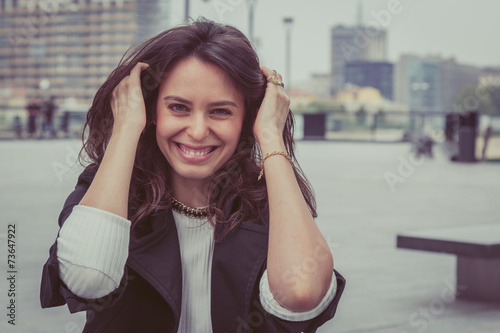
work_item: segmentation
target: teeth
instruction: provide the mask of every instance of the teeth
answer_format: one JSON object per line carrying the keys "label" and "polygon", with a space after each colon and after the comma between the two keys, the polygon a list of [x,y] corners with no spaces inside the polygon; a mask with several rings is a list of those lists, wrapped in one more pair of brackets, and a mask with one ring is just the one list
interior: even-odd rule
{"label": "teeth", "polygon": [[179,145],[179,146],[183,152],[191,156],[197,156],[195,157],[203,156],[211,152],[212,150],[212,148],[210,148],[206,151],[202,152],[198,151],[190,151],[186,150],[183,146]]}

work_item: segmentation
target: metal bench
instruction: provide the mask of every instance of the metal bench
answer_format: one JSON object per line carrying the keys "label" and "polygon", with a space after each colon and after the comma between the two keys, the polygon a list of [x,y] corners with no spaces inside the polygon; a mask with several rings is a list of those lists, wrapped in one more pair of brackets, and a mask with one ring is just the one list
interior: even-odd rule
{"label": "metal bench", "polygon": [[462,286],[458,297],[486,301],[500,302],[500,223],[479,225],[414,231],[397,235],[397,248],[455,254],[457,257],[456,282],[458,286]]}

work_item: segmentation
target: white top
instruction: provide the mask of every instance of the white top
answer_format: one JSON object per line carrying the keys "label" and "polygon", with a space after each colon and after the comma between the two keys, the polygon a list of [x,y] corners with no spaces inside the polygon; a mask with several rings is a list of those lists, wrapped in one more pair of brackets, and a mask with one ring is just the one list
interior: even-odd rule
{"label": "white top", "polygon": [[182,275],[182,298],[180,324],[177,332],[182,333],[196,332],[205,333],[212,333],[211,316],[210,317],[211,300],[210,296],[211,286],[211,267],[214,245],[213,237],[214,233],[214,229],[207,219],[202,220],[190,218],[173,211],[174,219],[176,224],[178,235],[181,255]]}
{"label": "white top", "polygon": [[[128,254],[130,227],[130,221],[112,213],[87,206],[77,205],[64,223],[57,241],[57,255],[60,265],[60,277],[72,293],[86,299],[94,299],[102,297],[110,293],[118,287],[124,273],[124,269]],[[173,213],[178,233],[182,266],[182,303],[179,333],[195,332],[212,333],[211,316],[211,274],[214,243],[214,228],[207,220],[193,219],[174,212]],[[304,321],[316,317],[328,307],[336,293],[336,278],[334,274],[328,291],[316,308],[306,312],[293,312],[282,307],[274,298],[270,290],[266,270],[260,280],[260,301],[265,310],[276,317],[290,321]]]}

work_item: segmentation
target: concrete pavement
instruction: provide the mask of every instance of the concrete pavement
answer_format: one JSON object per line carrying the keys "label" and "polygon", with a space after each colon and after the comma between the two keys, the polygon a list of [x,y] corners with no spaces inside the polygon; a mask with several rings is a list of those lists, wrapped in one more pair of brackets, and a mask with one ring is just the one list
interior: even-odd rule
{"label": "concrete pavement", "polygon": [[[455,256],[396,249],[396,236],[398,232],[413,230],[500,222],[500,164],[452,164],[438,150],[435,158],[421,161],[412,160],[409,156],[409,144],[390,144],[313,142],[299,142],[298,157],[316,192],[319,216],[317,221],[332,249],[336,268],[347,278],[347,287],[340,303],[336,317],[321,328],[318,332],[374,332],[405,333],[422,332],[437,333],[500,332],[500,305],[453,299],[455,276]],[[81,168],[74,162],[80,146],[77,140],[0,141],[0,257],[0,306],[5,313],[0,316],[0,332],[66,333],[81,332],[84,320],[84,314],[70,315],[66,307],[42,310],[38,301],[41,270],[58,230],[57,217],[65,199],[74,186]],[[7,324],[8,289],[7,272],[7,242],[8,224],[16,224],[16,263],[18,271],[16,285],[16,327]]]}

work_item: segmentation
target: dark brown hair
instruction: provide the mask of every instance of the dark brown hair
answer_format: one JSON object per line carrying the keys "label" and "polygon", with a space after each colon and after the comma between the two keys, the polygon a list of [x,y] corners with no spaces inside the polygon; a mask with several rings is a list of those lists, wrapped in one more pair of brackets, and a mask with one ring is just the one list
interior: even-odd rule
{"label": "dark brown hair", "polygon": [[[245,102],[245,117],[238,146],[233,156],[221,169],[216,172],[207,191],[209,195],[209,215],[215,226],[215,238],[218,242],[230,231],[243,221],[258,223],[267,223],[268,205],[265,178],[257,182],[261,157],[253,132],[253,126],[259,108],[264,96],[267,82],[260,69],[258,57],[247,38],[236,28],[204,19],[200,19],[189,25],[175,27],[159,34],[129,51],[97,92],[87,116],[85,127],[89,133],[81,135],[84,143],[80,156],[82,161],[84,151],[97,168],[103,156],[112,131],[113,117],[110,103],[113,90],[138,62],[144,62],[150,65],[141,75],[142,90],[145,101],[147,117],[146,126],[139,140],[132,176],[129,197],[129,217],[134,228],[148,217],[163,209],[170,207],[169,164],[164,157],[157,144],[153,120],[156,115],[156,106],[159,86],[168,73],[180,60],[192,57],[219,67],[228,75],[232,82],[243,95]],[[288,154],[294,159],[295,165],[294,171],[298,182],[312,215],[316,218],[315,201],[310,185],[304,176],[294,156],[293,117],[291,111],[286,121],[283,137]]]}

